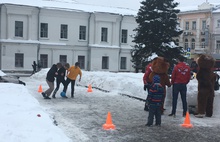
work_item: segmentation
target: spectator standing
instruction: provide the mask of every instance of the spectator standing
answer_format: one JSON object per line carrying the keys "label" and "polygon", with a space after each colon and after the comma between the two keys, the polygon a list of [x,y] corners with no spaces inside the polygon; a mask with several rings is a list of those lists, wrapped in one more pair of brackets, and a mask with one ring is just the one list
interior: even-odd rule
{"label": "spectator standing", "polygon": [[190,68],[191,66],[191,70],[193,73],[197,73],[198,71],[198,63],[197,65],[196,61],[192,61],[191,65]]}
{"label": "spectator standing", "polygon": [[[150,73],[152,72],[152,67],[151,69],[152,63],[150,62],[147,66],[145,72],[145,73],[143,77],[144,89],[146,92],[146,89],[149,95],[149,88],[152,82],[151,81],[149,78]],[[148,94],[147,96],[144,108],[145,112],[146,111],[150,110],[147,108],[149,108],[148,105],[148,100],[147,102]]]}
{"label": "spectator standing", "polygon": [[180,93],[182,102],[183,110],[183,117],[185,117],[187,109],[187,102],[186,97],[187,89],[187,85],[189,82],[191,77],[190,72],[190,67],[185,64],[187,63],[184,63],[184,58],[185,57],[181,56],[178,58],[178,62],[177,64],[174,68],[172,73],[171,82],[172,86],[173,84],[172,97],[172,110],[171,114],[168,115],[170,116],[174,116],[175,118],[176,112],[177,102],[178,98],[178,94]]}
{"label": "spectator standing", "polygon": [[60,84],[60,83],[64,84],[62,85],[65,86],[65,80],[66,74],[66,70],[69,69],[70,66],[69,63],[67,63],[63,66],[57,71],[58,75],[56,77],[56,87],[53,93],[52,97],[55,98],[57,98],[55,96],[58,90],[59,90]]}
{"label": "spectator standing", "polygon": [[57,70],[61,68],[62,66],[62,64],[60,63],[56,63],[58,64],[53,64],[49,71],[47,72],[46,81],[49,87],[45,92],[42,92],[42,97],[43,95],[44,99],[52,99],[48,96],[50,96],[54,88],[54,85],[55,77],[58,75]]}
{"label": "spectator standing", "polygon": [[75,82],[78,75],[80,76],[79,81],[80,83],[82,75],[82,74],[81,70],[79,66],[79,62],[77,62],[76,61],[75,66],[71,66],[67,71],[67,77],[63,91],[66,95],[66,91],[70,82],[71,82],[71,98],[74,98],[74,92]]}
{"label": "spectator standing", "polygon": [[32,74],[36,73],[37,71],[37,65],[35,61],[33,61],[32,67],[33,69]]}
{"label": "spectator standing", "polygon": [[154,75],[152,84],[150,88],[148,96],[149,108],[148,122],[147,122],[146,126],[151,126],[153,125],[154,115],[156,120],[156,121],[155,125],[160,126],[161,126],[161,107],[163,104],[164,92],[164,88],[160,83],[160,76],[158,75]]}

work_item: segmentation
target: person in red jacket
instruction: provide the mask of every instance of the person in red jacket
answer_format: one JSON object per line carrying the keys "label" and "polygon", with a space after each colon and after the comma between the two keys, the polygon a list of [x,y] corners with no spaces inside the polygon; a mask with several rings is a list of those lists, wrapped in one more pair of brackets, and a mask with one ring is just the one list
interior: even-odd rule
{"label": "person in red jacket", "polygon": [[183,111],[183,117],[185,117],[187,109],[187,102],[186,97],[187,89],[187,85],[189,82],[191,77],[190,72],[190,67],[184,63],[184,57],[182,56],[181,55],[178,59],[178,63],[174,68],[172,73],[171,82],[172,86],[173,84],[173,89],[172,93],[173,97],[172,102],[172,110],[171,114],[168,115],[170,116],[174,116],[175,118],[176,113],[176,109],[178,97],[179,92],[180,93],[182,101]]}
{"label": "person in red jacket", "polygon": [[[144,89],[146,92],[146,89],[149,95],[149,88],[151,84],[151,82],[149,78],[149,76],[152,71],[151,66],[153,64],[149,63],[146,68],[145,71],[145,73],[143,77]],[[147,96],[144,108],[145,111],[148,111],[149,110],[148,103],[148,94]]]}
{"label": "person in red jacket", "polygon": [[153,64],[149,63],[146,68],[145,73],[143,77],[144,89],[146,91],[148,89],[149,92],[149,89],[148,88],[150,88],[147,86],[151,84],[150,78],[149,80],[149,76],[152,71],[151,66]]}

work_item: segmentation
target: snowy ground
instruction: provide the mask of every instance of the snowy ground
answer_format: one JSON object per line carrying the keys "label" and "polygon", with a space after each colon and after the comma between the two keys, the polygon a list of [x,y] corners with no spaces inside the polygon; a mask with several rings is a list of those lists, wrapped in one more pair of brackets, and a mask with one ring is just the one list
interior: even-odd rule
{"label": "snowy ground", "polygon": [[[45,100],[38,91],[39,85],[42,85],[43,90],[47,89],[45,78],[48,69],[44,69],[30,77],[22,77],[21,80],[26,82],[26,86],[10,84],[1,84],[0,87],[2,98],[0,101],[4,109],[1,112],[1,128],[0,139],[6,142],[46,142],[66,142],[70,141],[79,142],[132,142],[136,141],[141,142],[156,142],[160,141],[173,142],[179,141],[184,142],[192,141],[199,142],[205,142],[209,141],[216,142],[220,141],[220,107],[219,103],[220,97],[220,91],[216,91],[213,117],[199,119],[190,114],[190,118],[193,128],[187,129],[180,126],[184,121],[182,114],[181,99],[179,98],[176,118],[167,116],[171,111],[171,88],[168,88],[165,108],[167,109],[162,117],[162,126],[149,128],[144,126],[146,123],[148,113],[143,110],[145,103],[139,100],[120,95],[124,94],[144,99],[146,98],[146,92],[143,91],[142,73],[120,73],[98,72],[91,72],[83,71],[83,76],[81,82],[77,82],[75,89],[75,99],[63,99],[58,95],[62,90],[62,85],[57,94],[57,99]],[[197,82],[195,79],[190,81],[188,88],[188,100],[189,104],[196,104]],[[117,128],[114,130],[103,130],[101,125],[105,124],[108,111],[111,113],[113,123]],[[93,92],[87,92],[87,87],[90,83],[93,88]],[[96,87],[111,92],[106,92],[95,89]],[[70,88],[68,88],[67,95],[70,96]],[[40,113],[41,117],[36,116]]]}

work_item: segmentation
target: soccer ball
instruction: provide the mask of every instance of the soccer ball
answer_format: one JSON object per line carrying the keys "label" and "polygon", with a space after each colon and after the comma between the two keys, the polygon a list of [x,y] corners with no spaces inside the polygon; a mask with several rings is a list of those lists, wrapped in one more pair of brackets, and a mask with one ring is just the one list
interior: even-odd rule
{"label": "soccer ball", "polygon": [[66,97],[66,93],[65,92],[61,92],[60,95],[62,97]]}

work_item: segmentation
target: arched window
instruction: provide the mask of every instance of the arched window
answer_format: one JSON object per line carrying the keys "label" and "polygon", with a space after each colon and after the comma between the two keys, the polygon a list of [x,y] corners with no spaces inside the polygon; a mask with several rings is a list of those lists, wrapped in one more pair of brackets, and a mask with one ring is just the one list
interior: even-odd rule
{"label": "arched window", "polygon": [[203,37],[201,40],[201,48],[205,48],[205,39]]}
{"label": "arched window", "polygon": [[176,45],[179,46],[179,39],[176,39],[175,42]]}
{"label": "arched window", "polygon": [[191,49],[195,49],[195,39],[193,37],[191,40]]}
{"label": "arched window", "polygon": [[189,46],[188,43],[188,39],[185,39],[185,46],[184,47],[186,51]]}

